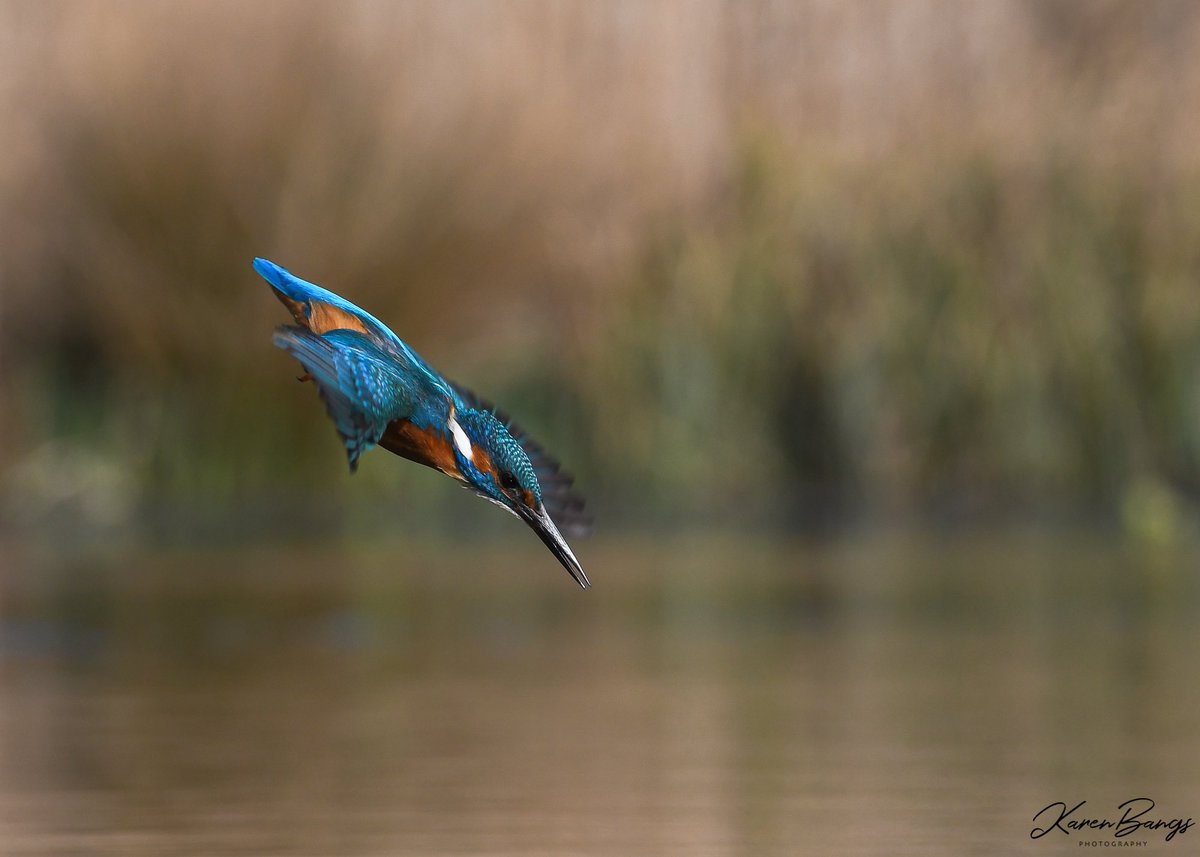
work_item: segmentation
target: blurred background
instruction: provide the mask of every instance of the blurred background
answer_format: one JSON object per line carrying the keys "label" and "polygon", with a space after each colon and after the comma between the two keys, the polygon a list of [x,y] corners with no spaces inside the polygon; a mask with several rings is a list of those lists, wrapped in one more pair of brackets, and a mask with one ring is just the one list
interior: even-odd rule
{"label": "blurred background", "polygon": [[[1197,635],[1200,457],[1200,6],[1176,0],[519,2],[2,2],[0,17],[0,843],[2,853],[542,854],[1055,853],[1076,841],[1029,841],[1030,817],[1055,799],[1099,811],[1148,792],[1165,815],[1200,813],[1198,693],[1187,674]],[[573,472],[597,519],[597,537],[574,546],[597,588],[581,594],[532,535],[437,475],[377,451],[352,479],[324,410],[269,334],[287,315],[249,265],[260,254],[363,305],[448,376],[499,403]]]}

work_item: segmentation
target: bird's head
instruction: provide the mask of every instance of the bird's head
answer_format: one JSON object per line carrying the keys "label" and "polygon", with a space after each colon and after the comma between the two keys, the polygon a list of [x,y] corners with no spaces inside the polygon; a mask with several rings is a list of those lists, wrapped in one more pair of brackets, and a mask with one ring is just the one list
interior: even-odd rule
{"label": "bird's head", "polygon": [[454,414],[449,425],[456,464],[467,486],[484,498],[506,509],[530,526],[581,587],[590,588],[590,581],[545,507],[542,490],[535,469],[526,452],[501,420],[488,410],[465,409]]}

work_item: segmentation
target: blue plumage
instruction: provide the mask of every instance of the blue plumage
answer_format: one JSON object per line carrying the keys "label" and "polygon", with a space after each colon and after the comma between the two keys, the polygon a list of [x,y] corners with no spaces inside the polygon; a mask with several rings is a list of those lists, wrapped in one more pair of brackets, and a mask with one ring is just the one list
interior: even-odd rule
{"label": "blue plumage", "polygon": [[365,334],[375,339],[378,345],[403,363],[411,364],[405,367],[415,376],[412,380],[420,385],[433,387],[438,394],[449,397],[453,395],[450,385],[417,354],[383,323],[354,304],[323,288],[295,276],[281,266],[262,258],[256,258],[253,263],[256,271],[269,283],[280,297],[303,305],[310,319],[314,304],[333,308],[356,319],[362,327]]}
{"label": "blue plumage", "polygon": [[273,338],[273,344],[293,354],[316,383],[330,416],[346,446],[351,471],[356,470],[359,457],[378,443],[389,423],[414,413],[414,397],[394,363],[368,338],[354,331],[338,329],[319,336],[304,328],[290,326],[279,329]]}
{"label": "blue plumage", "polygon": [[277,329],[273,343],[299,360],[306,373],[302,380],[313,380],[345,446],[352,473],[362,455],[377,445],[458,479],[479,495],[518,516],[534,530],[581,586],[591,585],[560,532],[559,525],[578,534],[589,528],[582,501],[570,492],[571,478],[559,471],[558,464],[493,409],[466,390],[446,380],[379,320],[336,294],[298,278],[272,262],[259,258],[253,264],[297,322]]}
{"label": "blue plumage", "polygon": [[276,291],[290,299],[307,305],[314,301],[325,303],[351,314],[370,325],[382,338],[389,339],[402,348],[407,348],[392,331],[372,316],[360,308],[330,291],[295,276],[280,266],[263,258],[256,258],[253,263],[255,269]]}

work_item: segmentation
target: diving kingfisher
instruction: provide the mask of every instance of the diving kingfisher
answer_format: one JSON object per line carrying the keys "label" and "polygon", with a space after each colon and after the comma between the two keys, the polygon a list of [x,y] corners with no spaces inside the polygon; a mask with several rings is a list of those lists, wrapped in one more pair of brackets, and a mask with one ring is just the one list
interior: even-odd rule
{"label": "diving kingfisher", "polygon": [[352,474],[361,455],[376,445],[456,479],[478,495],[506,509],[529,525],[582,588],[590,588],[590,581],[559,529],[584,535],[590,522],[583,512],[583,502],[569,490],[573,479],[559,470],[559,464],[488,403],[443,377],[380,321],[340,296],[299,278],[268,260],[256,258],[253,264],[297,323],[277,328],[272,343],[297,358],[304,370],[301,381],[313,380],[345,446]]}

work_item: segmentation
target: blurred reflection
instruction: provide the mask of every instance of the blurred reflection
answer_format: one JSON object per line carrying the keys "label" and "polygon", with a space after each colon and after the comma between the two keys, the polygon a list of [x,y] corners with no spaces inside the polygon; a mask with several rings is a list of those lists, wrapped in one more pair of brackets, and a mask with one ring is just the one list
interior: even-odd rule
{"label": "blurred reflection", "polygon": [[[1200,796],[1193,768],[1179,763],[1200,751],[1192,720],[1200,694],[1184,677],[1196,643],[1195,594],[1127,612],[1113,608],[1113,579],[1091,577],[1107,551],[1082,545],[1077,564],[1047,576],[1071,596],[1047,599],[1021,582],[1029,558],[977,541],[970,550],[1014,567],[1012,588],[965,564],[953,611],[927,586],[937,560],[923,547],[782,546],[742,578],[687,579],[687,565],[652,569],[621,545],[603,545],[600,565],[628,571],[583,597],[566,583],[550,590],[517,576],[458,581],[455,566],[419,559],[400,576],[387,555],[301,556],[288,550],[227,553],[203,563],[167,554],[61,568],[27,560],[5,599],[0,667],[0,844],[6,854],[115,853],[793,854],[799,852],[962,854],[964,849],[1019,851],[1027,841],[1026,820],[1044,804],[1070,796],[1109,806],[1148,789],[1167,811],[1188,812]],[[816,566],[838,581],[831,595],[795,587]],[[904,591],[882,592],[879,580],[900,571]],[[254,577],[247,572],[263,563],[289,571]],[[993,597],[1003,587],[1015,593],[1007,605]],[[658,587],[675,589],[671,602],[659,601]],[[708,545],[711,557],[736,546]],[[338,559],[342,576],[322,574]]]}

